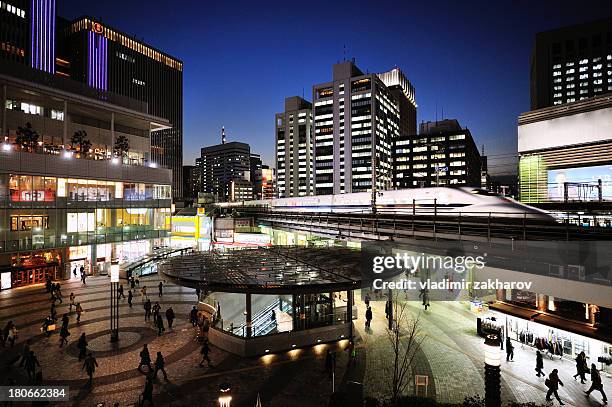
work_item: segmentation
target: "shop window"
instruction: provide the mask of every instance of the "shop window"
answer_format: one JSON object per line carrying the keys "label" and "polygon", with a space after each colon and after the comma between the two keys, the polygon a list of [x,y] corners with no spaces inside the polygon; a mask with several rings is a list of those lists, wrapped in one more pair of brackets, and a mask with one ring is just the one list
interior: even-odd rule
{"label": "shop window", "polygon": [[10,231],[26,231],[35,230],[39,228],[44,229],[49,229],[49,221],[48,216],[44,215],[37,216],[23,215],[12,215],[10,218]]}

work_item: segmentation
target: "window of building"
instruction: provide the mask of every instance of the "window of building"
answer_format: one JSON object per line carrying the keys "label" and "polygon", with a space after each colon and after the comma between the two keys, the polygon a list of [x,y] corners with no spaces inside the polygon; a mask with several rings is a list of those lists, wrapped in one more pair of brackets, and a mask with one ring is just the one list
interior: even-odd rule
{"label": "window of building", "polygon": [[457,135],[453,135],[449,136],[449,140],[463,140],[465,139],[465,135],[464,134],[461,134]]}

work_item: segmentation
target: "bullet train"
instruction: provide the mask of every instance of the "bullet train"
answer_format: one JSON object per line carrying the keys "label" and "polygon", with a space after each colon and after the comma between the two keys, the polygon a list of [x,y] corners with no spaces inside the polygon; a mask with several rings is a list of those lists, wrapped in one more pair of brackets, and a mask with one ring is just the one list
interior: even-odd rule
{"label": "bullet train", "polygon": [[[482,189],[470,187],[451,188],[447,187],[431,187],[410,189],[381,191],[376,194],[376,209],[378,213],[390,213],[405,214],[451,216],[486,216],[535,219],[545,221],[555,221],[554,217],[547,212]],[[368,213],[372,212],[372,194],[368,192],[355,193],[260,200],[245,201],[217,204],[221,207],[257,207],[269,210],[287,212]]]}

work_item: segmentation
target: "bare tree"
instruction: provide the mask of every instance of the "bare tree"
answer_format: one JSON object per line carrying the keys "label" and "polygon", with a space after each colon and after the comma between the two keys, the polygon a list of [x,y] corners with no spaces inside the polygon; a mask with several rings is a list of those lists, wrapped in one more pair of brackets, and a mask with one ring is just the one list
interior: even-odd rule
{"label": "bare tree", "polygon": [[424,339],[420,331],[420,314],[414,317],[410,312],[406,301],[400,301],[394,294],[392,298],[393,319],[392,329],[387,328],[387,335],[393,354],[393,360],[391,364],[387,365],[389,385],[391,396],[391,401],[393,406],[398,405],[400,398],[404,393],[412,377],[413,364],[417,353]]}

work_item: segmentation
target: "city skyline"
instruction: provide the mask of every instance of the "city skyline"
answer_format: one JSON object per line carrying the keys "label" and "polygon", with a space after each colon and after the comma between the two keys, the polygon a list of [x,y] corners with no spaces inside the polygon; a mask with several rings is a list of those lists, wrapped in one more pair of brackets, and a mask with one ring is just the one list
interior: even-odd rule
{"label": "city skyline", "polygon": [[[177,8],[151,6],[144,8],[135,3],[87,4],[69,0],[58,4],[58,13],[69,18],[89,14],[183,60],[185,65],[184,134],[184,164],[192,164],[200,148],[219,143],[221,126],[225,126],[229,141],[248,142],[254,151],[261,153],[264,163],[274,164],[274,114],[282,110],[285,97],[297,95],[312,100],[312,85],[328,80],[332,63],[354,57],[361,68],[369,72],[382,72],[399,66],[415,87],[418,107],[417,123],[442,118],[456,118],[471,130],[479,149],[484,143],[491,174],[507,174],[516,172],[516,116],[529,110],[529,62],[536,32],[597,19],[612,14],[612,5],[596,0],[577,10],[568,1],[557,3],[552,11],[548,4],[509,3],[492,5],[475,3],[456,5],[446,2],[442,6],[444,13],[423,5],[398,5],[377,10],[375,19],[371,19],[370,12],[352,15],[349,26],[339,17],[344,4],[338,3],[321,8],[314,3],[309,5],[311,10],[291,5],[261,7],[247,3],[198,6],[190,1]],[[317,28],[311,21],[317,10],[324,10],[329,19],[339,23]],[[354,3],[353,9],[357,10],[366,3]],[[163,21],[169,24],[150,24],[151,21]],[[134,14],[142,16],[137,21],[130,17]],[[235,96],[240,96],[240,104],[235,103]],[[115,13],[118,6],[124,13]]]}

